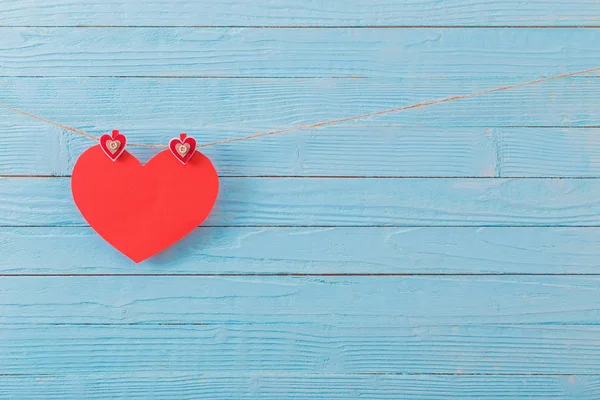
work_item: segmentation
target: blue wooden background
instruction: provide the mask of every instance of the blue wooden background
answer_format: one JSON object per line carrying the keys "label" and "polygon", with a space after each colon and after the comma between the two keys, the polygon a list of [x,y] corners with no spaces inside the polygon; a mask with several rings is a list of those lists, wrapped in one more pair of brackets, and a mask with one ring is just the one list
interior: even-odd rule
{"label": "blue wooden background", "polygon": [[[205,148],[221,174],[222,189],[216,209],[206,224],[170,250],[136,266],[95,235],[74,208],[69,187],[70,173],[76,159],[93,141],[5,110],[0,110],[0,399],[487,399],[600,399],[600,74],[590,74],[320,129],[290,133]],[[183,130],[206,142],[386,109],[600,66],[600,3],[596,0],[221,0],[0,0],[0,102],[98,135],[119,128],[134,142],[163,143]],[[156,150],[130,148],[145,162]]]}

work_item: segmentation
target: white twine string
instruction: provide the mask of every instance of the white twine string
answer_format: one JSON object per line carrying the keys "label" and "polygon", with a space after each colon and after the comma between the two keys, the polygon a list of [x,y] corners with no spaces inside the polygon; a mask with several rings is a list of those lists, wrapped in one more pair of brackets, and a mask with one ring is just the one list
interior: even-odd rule
{"label": "white twine string", "polygon": [[[314,129],[377,116],[449,102],[459,100],[472,98],[488,94],[514,89],[560,79],[584,74],[593,72],[600,71],[600,66],[588,69],[520,83],[463,95],[457,95],[434,100],[421,102],[406,106],[399,107],[353,116],[308,124],[262,133],[201,144],[196,147],[199,148],[253,139],[308,129]],[[99,138],[82,130],[53,121],[44,118],[16,108],[0,103],[0,107],[7,109],[14,112],[60,128],[66,130],[93,140],[99,140]],[[168,148],[168,146],[160,144],[154,144],[128,143],[128,146],[133,146],[151,148]]]}

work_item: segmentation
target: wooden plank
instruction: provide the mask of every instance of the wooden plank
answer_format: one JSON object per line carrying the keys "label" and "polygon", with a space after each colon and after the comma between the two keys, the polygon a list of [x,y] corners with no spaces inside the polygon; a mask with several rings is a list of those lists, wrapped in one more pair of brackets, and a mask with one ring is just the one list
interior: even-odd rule
{"label": "wooden plank", "polygon": [[[454,96],[471,94],[523,82],[523,78],[441,78],[337,79],[329,78],[311,79],[263,78],[259,79],[143,78],[0,78],[0,102],[96,134],[116,127],[143,136],[147,130],[145,140],[166,139],[183,128],[200,135],[207,141],[234,137],[258,130],[273,130],[365,114]],[[446,128],[482,127],[487,128],[531,126],[582,127],[598,123],[600,81],[592,77],[579,76],[566,78],[471,98],[442,103],[347,123],[343,127],[349,129],[356,125]],[[7,130],[15,125],[46,126],[7,110],[2,110],[2,126]]]}
{"label": "wooden plank", "polygon": [[92,28],[3,28],[0,46],[0,75],[5,76],[165,76],[276,77],[489,77],[520,77],[529,79],[598,67],[597,55],[600,51],[600,42],[594,29],[402,29],[254,29],[232,28],[170,28],[114,29]]}
{"label": "wooden plank", "polygon": [[502,176],[562,176],[595,177],[600,176],[600,141],[598,128],[588,129],[531,129],[505,128],[495,132],[498,148],[499,163],[498,174]]}
{"label": "wooden plank", "polygon": [[[199,149],[211,159],[221,177],[258,176],[296,177],[323,176],[395,176],[399,177],[414,176],[461,176],[495,176],[497,159],[496,137],[490,128],[408,128],[397,126],[355,126],[335,127],[318,130],[309,130],[252,140],[231,143]],[[39,124],[31,125],[30,121],[4,128],[0,126],[0,176],[70,176],[77,158],[86,150],[97,143],[91,140],[60,129]],[[147,143],[168,143],[171,137],[178,137],[179,131],[172,128],[138,128],[121,130],[132,141]],[[188,132],[202,143],[206,143],[258,132],[242,128],[209,128],[204,132]],[[128,151],[145,163],[161,150],[153,148],[128,147]],[[22,148],[24,143],[28,144],[27,149]],[[105,133],[98,130],[97,135]]]}
{"label": "wooden plank", "polygon": [[208,398],[217,400],[264,399],[296,400],[301,399],[369,399],[376,400],[391,399],[440,400],[455,399],[470,400],[515,399],[565,400],[595,399],[600,396],[598,378],[587,376],[530,376],[526,375],[500,376],[370,375],[331,374],[318,375],[302,374],[253,374],[239,373],[230,376],[200,373],[180,374],[137,374],[117,375],[95,373],[83,375],[16,376],[10,377],[0,376],[0,396],[7,398],[30,399],[101,399],[105,398],[150,399],[187,399]]}
{"label": "wooden plank", "polygon": [[[530,87],[432,106],[346,124],[209,147],[203,150],[215,163],[222,176],[497,176],[505,172],[510,176],[599,176],[598,144],[594,139],[597,129],[546,129],[552,126],[574,126],[579,128],[596,124],[600,109],[600,78],[568,78]],[[186,131],[205,143],[262,132],[352,116],[454,95],[476,92],[519,81],[496,79],[389,79],[167,79],[67,78],[45,79],[2,78],[0,102],[99,135],[117,127],[127,134],[132,142],[165,143],[180,131]],[[94,142],[87,139],[0,108],[0,175],[69,175],[77,157]],[[156,149],[129,148],[145,162],[156,153]],[[504,128],[508,126],[538,126],[534,128]],[[24,139],[29,144],[24,152]]]}
{"label": "wooden plank", "polygon": [[557,0],[531,0],[524,4],[515,0],[490,1],[436,0],[413,2],[406,0],[397,1],[385,0],[336,0],[324,2],[313,0],[283,0],[275,3],[267,0],[244,1],[185,0],[181,1],[103,0],[91,3],[71,0],[52,0],[41,3],[34,0],[15,2],[1,2],[0,7],[0,25],[8,26],[23,25],[70,26],[97,25],[122,26],[349,26],[395,26],[399,25],[414,26],[446,25],[459,26],[493,25],[502,26],[510,25],[563,26],[598,25],[599,14],[595,0],[579,0],[573,4]]}
{"label": "wooden plank", "polygon": [[594,325],[598,323],[597,310],[600,305],[600,278],[589,276],[414,276],[252,277],[180,276],[123,276],[85,277],[2,277],[0,324],[144,324],[167,323],[236,325],[241,324],[321,324],[352,327],[385,328],[438,325],[559,324]]}
{"label": "wooden plank", "polygon": [[600,241],[600,229],[596,228],[249,228],[201,228],[162,254],[134,267],[131,261],[113,249],[89,228],[1,228],[0,234],[0,274],[26,274],[241,274],[526,274],[595,274],[600,272],[600,262],[597,255]]}
{"label": "wooden plank", "polygon": [[256,372],[413,374],[418,373],[517,374],[598,374],[600,370],[599,332],[600,278],[596,277],[293,277],[2,277],[0,297],[0,356],[0,368],[4,374],[86,374],[103,371],[127,376],[131,373],[217,373]]}
{"label": "wooden plank", "polygon": [[[213,212],[204,226],[457,226],[598,226],[600,219],[600,180],[594,179],[384,179],[281,178],[277,179],[257,178],[222,178],[219,198]],[[0,226],[85,226],[84,220],[76,209],[71,197],[70,178],[0,178]]]}

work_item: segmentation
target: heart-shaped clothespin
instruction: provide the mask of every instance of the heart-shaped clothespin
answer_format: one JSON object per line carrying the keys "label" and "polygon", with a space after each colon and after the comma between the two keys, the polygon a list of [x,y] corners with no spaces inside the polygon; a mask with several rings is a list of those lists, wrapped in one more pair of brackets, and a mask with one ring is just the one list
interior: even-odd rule
{"label": "heart-shaped clothespin", "polygon": [[170,150],[175,157],[184,165],[189,161],[195,152],[196,148],[196,141],[193,137],[189,137],[186,133],[181,133],[179,138],[174,138],[170,140],[169,145]]}
{"label": "heart-shaped clothespin", "polygon": [[126,145],[126,138],[124,135],[120,134],[118,130],[113,130],[111,135],[105,134],[100,137],[100,146],[104,152],[112,161],[116,161],[123,153],[125,149]]}

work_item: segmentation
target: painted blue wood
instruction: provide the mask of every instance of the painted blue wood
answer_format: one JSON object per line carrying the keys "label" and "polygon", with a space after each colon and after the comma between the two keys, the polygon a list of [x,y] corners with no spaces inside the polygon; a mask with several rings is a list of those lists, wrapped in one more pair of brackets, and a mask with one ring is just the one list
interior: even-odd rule
{"label": "painted blue wood", "polygon": [[488,400],[504,398],[551,400],[569,400],[594,399],[598,397],[599,378],[590,376],[491,376],[377,375],[309,374],[248,374],[238,373],[232,376],[199,374],[163,374],[151,375],[138,373],[131,375],[91,374],[78,377],[76,381],[70,376],[57,375],[0,377],[0,395],[7,398],[36,399],[92,398],[97,399],[187,399],[208,398],[218,400],[254,399],[261,398],[288,400],[339,399],[367,399],[378,400],[402,398],[421,400],[445,400],[449,398],[469,400]]}
{"label": "painted blue wood", "polygon": [[[136,268],[95,235],[72,206],[68,178],[0,178],[0,275],[0,304],[0,398],[323,399],[337,398],[398,399],[595,399],[599,397],[598,228],[599,219],[598,81],[594,74],[334,127],[205,149],[222,174],[223,191],[211,221],[173,248]],[[598,65],[598,32],[574,27],[598,25],[596,2],[431,0],[416,2],[379,0],[181,1],[99,0],[92,3],[72,0],[0,1],[0,101],[97,134],[119,127],[137,142],[161,143],[184,129],[205,142],[358,114],[521,82]],[[91,142],[0,110],[0,175],[69,175],[75,159]],[[495,177],[545,177],[590,179],[488,179]],[[482,25],[524,25],[526,29],[486,28]],[[133,149],[145,161],[155,151]],[[536,29],[543,26],[571,26],[567,29]],[[261,29],[264,25],[305,27]],[[103,25],[80,30],[73,25]]]}
{"label": "painted blue wood", "polygon": [[[596,141],[597,129],[584,127],[597,124],[600,79],[580,77],[554,81],[535,86],[407,111],[362,121],[209,147],[202,150],[213,160],[222,176],[478,176],[600,176],[600,142]],[[127,134],[131,142],[165,143],[180,131],[186,131],[204,143],[305,124],[362,114],[454,95],[480,91],[521,81],[517,79],[248,79],[170,79],[68,78],[44,79],[1,78],[0,102],[99,135],[116,127]],[[95,142],[0,108],[0,175],[69,175],[78,156]],[[158,150],[129,147],[131,151],[145,162]],[[24,137],[28,137],[28,152],[21,151]],[[570,126],[578,129],[556,129],[551,126]]]}
{"label": "painted blue wood", "polygon": [[239,371],[319,374],[344,373],[414,374],[418,373],[515,374],[597,374],[599,364],[597,311],[600,304],[598,277],[435,277],[177,277],[3,277],[0,296],[3,345],[0,349],[0,367],[7,373],[22,371],[35,375],[66,375],[75,370],[81,375],[100,372],[129,376],[131,372],[155,375],[198,371],[231,375]]}
{"label": "painted blue wood", "polygon": [[[600,179],[401,179],[263,178],[222,178],[219,197],[214,209],[204,226],[464,226],[598,226],[600,222]],[[73,203],[68,178],[0,178],[0,226],[86,226],[85,222]]]}
{"label": "painted blue wood", "polygon": [[184,28],[143,28],[137,29],[115,28],[3,28],[0,46],[0,76],[158,76],[167,77],[190,76],[243,77],[416,77],[420,78],[441,77],[520,77],[528,79],[597,67],[600,42],[595,29],[394,29],[302,29]]}
{"label": "painted blue wood", "polygon": [[[391,335],[395,328],[408,330],[431,326],[494,326],[515,324],[525,327],[536,324],[597,326],[597,312],[600,305],[600,276],[385,276],[375,277],[353,276],[284,277],[146,276],[74,276],[69,277],[2,277],[3,290],[0,294],[1,324],[55,325],[60,324],[171,324],[245,325],[280,324],[305,325],[309,330],[324,325],[330,329],[352,328],[358,331]],[[403,358],[397,358],[398,365],[384,359],[356,357],[359,368],[379,365],[404,366]],[[450,356],[448,362],[456,363]]]}
{"label": "painted blue wood", "polygon": [[446,374],[451,377],[462,374],[517,375],[598,374],[598,326],[547,324],[501,324],[461,321],[417,326],[390,318],[386,324],[370,325],[370,315],[363,315],[364,321],[355,326],[342,326],[315,321],[303,322],[306,318],[300,316],[298,323],[241,323],[234,321],[216,324],[204,323],[141,323],[131,324],[105,323],[72,324],[68,323],[48,324],[5,324],[0,327],[0,332],[7,340],[0,350],[2,357],[0,365],[6,374],[24,372],[30,376],[65,377],[75,370],[81,378],[96,374],[157,377],[185,374],[236,376],[241,373],[256,375],[311,375],[318,378],[321,374],[382,375]]}
{"label": "painted blue wood", "polygon": [[[211,159],[221,177],[244,176],[305,176],[347,176],[394,176],[398,177],[417,176],[464,176],[496,176],[498,171],[496,137],[490,128],[411,128],[396,126],[350,125],[297,132],[254,140],[242,141],[199,149]],[[77,158],[97,142],[60,129],[30,122],[7,114],[6,118],[15,124],[4,128],[0,137],[0,176],[70,176]],[[173,127],[155,128],[142,128],[129,122],[113,122],[132,141],[156,144],[164,144],[184,130],[202,144],[270,130],[251,130],[246,127],[177,129]],[[127,150],[144,163],[157,154],[161,149],[130,146]],[[29,148],[25,154],[18,150],[22,145],[24,136],[28,138]],[[86,129],[98,136],[109,131]]]}
{"label": "painted blue wood", "polygon": [[[98,134],[116,126],[135,135],[145,135],[144,140],[160,143],[179,130],[188,129],[205,141],[225,139],[265,130],[272,130],[359,115],[460,95],[465,95],[524,82],[522,77],[441,78],[337,79],[329,78],[311,79],[263,78],[259,79],[143,78],[0,78],[0,102],[70,126],[74,126]],[[363,126],[386,126],[430,128],[482,127],[487,128],[534,126],[584,127],[598,124],[600,79],[580,76],[560,79],[520,88],[368,118],[339,125],[339,129],[351,129]],[[51,128],[44,124],[0,108],[3,129],[26,127]],[[277,136],[278,142],[288,136],[301,136],[300,132]],[[316,134],[318,129],[303,133]]]}
{"label": "painted blue wood", "polygon": [[4,1],[0,3],[0,26],[27,25],[63,26],[67,25],[150,26],[245,26],[349,26],[372,25],[378,26],[401,25],[413,26],[450,25],[466,26],[489,25],[575,26],[586,25],[597,26],[599,17],[597,3],[593,0],[580,0],[570,3],[559,0],[529,0],[526,4],[515,0],[490,1],[456,0],[432,0],[415,2],[407,0],[332,0],[328,1],[308,0],[282,0],[275,2],[267,0],[239,1],[190,0],[143,1],[139,0],[99,0],[92,2],[69,0],[47,0],[42,3],[34,0]]}
{"label": "painted blue wood", "polygon": [[[503,128],[494,132],[498,139],[498,154],[501,161],[497,170],[499,176],[575,176],[600,177],[600,129],[597,127],[589,129],[539,129]],[[595,113],[598,120],[600,115],[600,108]]]}
{"label": "painted blue wood", "polygon": [[182,241],[157,256],[134,267],[132,262],[108,245],[89,228],[0,228],[0,274],[167,274],[431,274],[600,274],[600,261],[598,257],[598,244],[600,240],[600,229],[596,228],[309,228],[264,228],[199,228]]}

